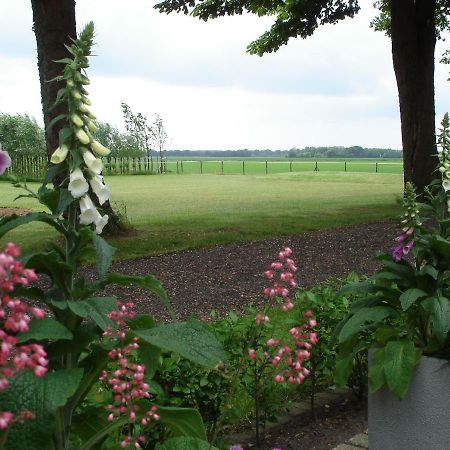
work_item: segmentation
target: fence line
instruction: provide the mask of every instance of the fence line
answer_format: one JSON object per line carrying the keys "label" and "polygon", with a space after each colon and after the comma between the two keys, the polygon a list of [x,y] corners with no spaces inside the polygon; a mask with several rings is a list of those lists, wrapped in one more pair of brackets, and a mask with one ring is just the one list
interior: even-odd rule
{"label": "fence line", "polygon": [[[274,173],[315,171],[313,172],[328,171],[372,173],[403,173],[403,164],[398,162],[372,161],[322,161],[318,160],[302,161],[291,160],[281,161],[272,161],[268,160],[262,161],[244,160],[236,158],[232,160],[207,159],[189,160],[163,160],[163,172],[182,174],[186,173],[211,174],[264,174],[268,175]],[[107,157],[102,159],[104,164],[103,174],[108,175],[145,174],[155,174],[160,173],[160,164],[158,160],[147,157]],[[43,176],[47,163],[47,157],[44,155],[34,156],[19,156],[13,157],[12,164],[7,173],[31,179],[39,179]]]}

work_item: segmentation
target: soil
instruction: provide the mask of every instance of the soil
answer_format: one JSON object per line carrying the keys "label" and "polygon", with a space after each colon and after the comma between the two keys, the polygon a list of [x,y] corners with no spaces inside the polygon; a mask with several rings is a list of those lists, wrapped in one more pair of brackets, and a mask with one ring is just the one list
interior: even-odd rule
{"label": "soil", "polygon": [[[263,274],[283,246],[291,246],[298,267],[297,278],[301,286],[308,287],[324,281],[332,277],[344,277],[352,271],[362,274],[372,274],[377,268],[379,263],[371,258],[378,250],[388,250],[392,245],[395,234],[395,223],[391,221],[380,221],[372,223],[312,232],[266,240],[231,244],[166,254],[161,256],[145,257],[119,262],[113,265],[112,270],[118,272],[131,275],[144,275],[151,274],[159,278],[170,297],[178,318],[183,319],[192,314],[202,319],[207,319],[213,309],[222,314],[231,310],[238,312],[244,311],[251,302],[256,305],[263,303],[262,290],[267,285]],[[169,315],[157,297],[144,289],[131,285],[126,287],[120,286],[110,286],[105,290],[104,295],[115,295],[123,301],[133,301],[138,311],[152,314],[159,319],[167,319]],[[94,277],[96,272],[92,269],[88,269],[87,277]]]}
{"label": "soil", "polygon": [[22,216],[30,212],[31,212],[31,210],[23,208],[12,208],[0,207],[0,217],[7,216],[15,214],[15,215]]}
{"label": "soil", "polygon": [[[281,450],[326,450],[335,448],[338,445],[347,441],[354,436],[367,430],[366,404],[353,400],[346,400],[329,406],[318,411],[316,422],[311,420],[309,414],[300,415],[289,422],[266,433],[265,442],[260,448],[262,450],[283,449]],[[243,447],[247,449],[256,448],[252,441],[244,443]]]}

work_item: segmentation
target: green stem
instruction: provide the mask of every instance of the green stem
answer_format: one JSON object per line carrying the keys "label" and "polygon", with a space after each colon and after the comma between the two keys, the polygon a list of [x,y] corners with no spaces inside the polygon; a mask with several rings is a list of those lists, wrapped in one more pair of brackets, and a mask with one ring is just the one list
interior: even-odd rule
{"label": "green stem", "polygon": [[3,450],[6,443],[9,431],[9,429],[7,429],[0,432],[0,450]]}
{"label": "green stem", "polygon": [[82,445],[78,450],[87,450],[91,449],[94,445],[117,429],[123,426],[128,423],[128,418],[120,418],[108,425],[98,432]]}

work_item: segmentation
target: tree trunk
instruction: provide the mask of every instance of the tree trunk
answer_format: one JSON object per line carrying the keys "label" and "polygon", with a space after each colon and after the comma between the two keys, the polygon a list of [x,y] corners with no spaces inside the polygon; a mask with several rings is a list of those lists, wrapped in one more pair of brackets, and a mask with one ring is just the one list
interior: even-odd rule
{"label": "tree trunk", "polygon": [[423,192],[424,187],[437,176],[435,171],[438,161],[436,157],[435,114],[434,91],[434,59],[436,39],[435,22],[436,0],[391,0],[391,30],[393,63],[398,87],[404,164],[404,180],[413,182],[416,187],[418,193]]}
{"label": "tree trunk", "polygon": [[62,73],[63,65],[53,61],[71,56],[63,44],[71,45],[70,38],[76,39],[75,0],[32,0],[33,20],[37,45],[38,63],[41,91],[41,98],[44,120],[48,156],[59,146],[58,137],[59,131],[62,127],[62,122],[56,124],[53,128],[49,130],[49,124],[53,118],[60,114],[68,113],[67,106],[64,102],[53,109],[53,106],[59,89],[64,87],[64,82],[47,82]]}
{"label": "tree trunk", "polygon": [[[71,45],[70,38],[76,39],[75,0],[31,0],[33,13],[34,32],[36,37],[38,57],[38,63],[41,91],[41,97],[44,120],[48,159],[59,144],[59,131],[63,125],[62,121],[49,128],[50,121],[58,115],[68,113],[67,105],[63,103],[53,108],[58,90],[64,86],[64,82],[47,82],[62,74],[63,65],[53,61],[71,56],[63,44]],[[104,229],[108,233],[115,233],[125,231],[127,227],[120,223],[108,200],[101,208],[109,217],[108,226]]]}

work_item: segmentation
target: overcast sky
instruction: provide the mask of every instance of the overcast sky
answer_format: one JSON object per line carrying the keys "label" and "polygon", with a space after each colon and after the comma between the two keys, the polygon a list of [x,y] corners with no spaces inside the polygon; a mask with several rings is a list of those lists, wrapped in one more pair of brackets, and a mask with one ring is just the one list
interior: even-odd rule
{"label": "overcast sky", "polygon": [[[390,41],[384,35],[369,28],[369,23],[375,14],[371,0],[361,0],[362,11],[356,17],[332,26],[322,27],[308,40],[294,39],[276,53],[260,57],[246,54],[246,45],[263,33],[271,25],[271,19],[251,16],[220,18],[207,23],[182,15],[162,15],[154,10],[152,0],[77,0],[77,28],[92,19],[96,24],[96,45],[88,74],[93,82],[89,88],[94,112],[101,121],[106,121],[123,129],[120,102],[125,100],[135,112],[141,112],[152,121],[156,112],[162,116],[170,139],[170,149],[287,149],[295,147],[330,145],[401,148],[398,96],[391,62]],[[0,0],[0,113],[28,113],[42,123],[35,40],[33,31],[30,0]],[[450,107],[448,66],[437,66],[436,81],[437,119]],[[444,45],[439,43],[437,54],[442,51]]]}

